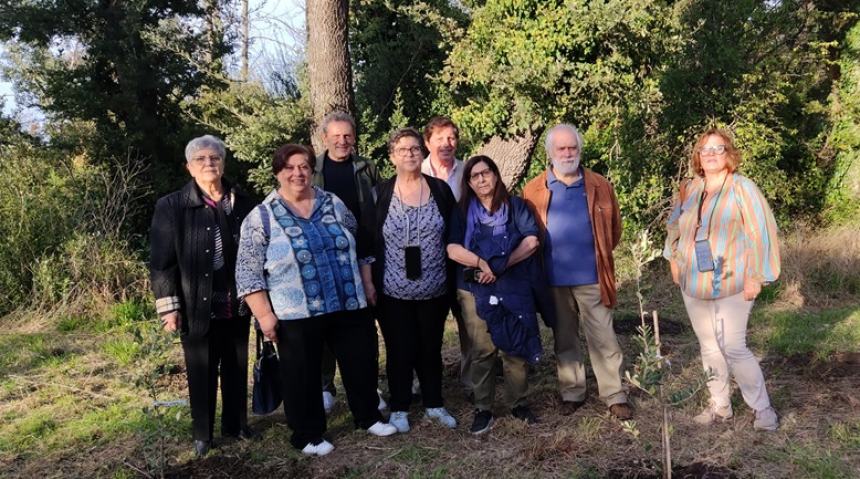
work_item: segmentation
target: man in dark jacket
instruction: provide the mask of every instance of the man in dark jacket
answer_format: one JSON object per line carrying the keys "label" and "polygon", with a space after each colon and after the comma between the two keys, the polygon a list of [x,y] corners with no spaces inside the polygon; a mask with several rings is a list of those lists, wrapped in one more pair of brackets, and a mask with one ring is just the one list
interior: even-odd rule
{"label": "man in dark jacket", "polygon": [[[341,111],[335,111],[326,115],[321,125],[322,138],[326,149],[317,159],[313,181],[315,185],[333,193],[341,199],[356,218],[360,226],[357,241],[372,241],[372,230],[368,222],[375,215],[375,188],[380,179],[379,173],[373,163],[355,155],[355,121],[349,114]],[[326,347],[323,352],[322,377],[323,402],[327,413],[333,407],[336,393],[334,382],[336,363],[333,353]],[[368,304],[375,304],[376,291],[366,291]],[[384,408],[384,402],[380,399],[380,408]]]}
{"label": "man in dark jacket", "polygon": [[254,206],[253,200],[222,178],[224,171],[225,150],[223,142],[214,136],[207,135],[193,140],[185,147],[186,166],[193,179],[181,189],[158,200],[152,222],[150,268],[152,289],[156,299],[156,308],[166,332],[180,331],[186,366],[192,417],[194,447],[197,455],[202,456],[210,449],[213,434],[218,378],[220,371],[222,399],[221,435],[255,439],[258,435],[247,427],[247,390],[249,315],[240,309],[236,293],[235,268],[241,222]]}

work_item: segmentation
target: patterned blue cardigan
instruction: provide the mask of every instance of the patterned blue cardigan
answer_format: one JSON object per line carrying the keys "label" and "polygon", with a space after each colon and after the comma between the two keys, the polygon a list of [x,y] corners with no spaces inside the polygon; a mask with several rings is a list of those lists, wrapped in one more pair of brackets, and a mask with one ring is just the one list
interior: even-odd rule
{"label": "patterned blue cardigan", "polygon": [[[345,310],[355,310],[368,307],[360,276],[355,237],[358,223],[343,202],[333,194],[315,187],[315,202],[309,219],[294,216],[276,191],[269,194],[263,202],[248,215],[242,224],[236,271],[237,294],[240,298],[257,291],[267,290],[274,313],[280,320],[302,319]],[[368,258],[361,262],[373,260]]]}

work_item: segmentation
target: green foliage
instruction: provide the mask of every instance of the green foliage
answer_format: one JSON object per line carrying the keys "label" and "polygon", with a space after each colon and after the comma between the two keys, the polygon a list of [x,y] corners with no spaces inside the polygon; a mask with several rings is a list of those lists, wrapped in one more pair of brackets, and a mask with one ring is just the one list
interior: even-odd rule
{"label": "green foliage", "polygon": [[105,165],[93,165],[85,155],[69,156],[69,152],[42,147],[22,139],[0,148],[0,287],[5,293],[0,299],[0,314],[21,306],[67,304],[80,300],[91,301],[120,299],[135,294],[145,287],[143,265],[133,252],[127,235],[129,224],[124,223],[136,214],[140,206],[137,202],[146,192],[140,185],[141,169],[120,163],[110,168]]}
{"label": "green foliage", "polygon": [[0,20],[0,40],[7,41],[10,62],[4,70],[19,90],[52,119],[60,122],[79,121],[89,122],[95,134],[84,139],[97,160],[121,157],[132,151],[165,168],[165,183],[179,170],[174,160],[181,157],[182,147],[194,126],[182,115],[180,107],[182,99],[195,95],[202,85],[217,83],[205,70],[212,64],[229,50],[224,43],[212,44],[204,31],[193,20],[203,15],[195,0],[136,0],[124,2],[6,2]]}
{"label": "green foliage", "polygon": [[469,18],[457,3],[444,0],[409,1],[405,0],[362,0],[352,3],[350,22],[350,50],[355,73],[354,78],[357,114],[359,121],[359,150],[362,156],[375,160],[381,170],[389,164],[385,146],[388,133],[398,126],[420,126],[436,114],[448,114],[449,110],[436,107],[437,83],[434,77],[442,70],[452,42],[460,36]]}
{"label": "green foliage", "polygon": [[625,378],[630,384],[657,399],[665,406],[677,406],[694,397],[699,391],[703,389],[710,378],[710,374],[705,373],[685,384],[675,385],[671,384],[673,377],[669,361],[660,354],[660,350],[650,326],[646,325],[637,326],[638,335],[633,338],[634,344],[639,352],[634,363],[632,375],[629,370],[625,372]]}
{"label": "green foliage", "polygon": [[203,123],[215,129],[223,138],[235,157],[249,168],[247,181],[262,195],[270,192],[274,184],[271,169],[272,155],[277,148],[287,143],[310,144],[310,119],[309,106],[303,97],[287,96],[277,96],[268,92],[259,83],[231,83],[227,90],[207,89],[185,108]]}
{"label": "green foliage", "polygon": [[857,154],[860,149],[860,25],[856,25],[847,32],[838,65],[841,75],[830,98],[830,115],[834,122],[832,131],[825,148],[835,151],[834,166],[834,173],[827,187],[826,205],[829,219],[837,223],[847,223],[860,217],[860,159]]}

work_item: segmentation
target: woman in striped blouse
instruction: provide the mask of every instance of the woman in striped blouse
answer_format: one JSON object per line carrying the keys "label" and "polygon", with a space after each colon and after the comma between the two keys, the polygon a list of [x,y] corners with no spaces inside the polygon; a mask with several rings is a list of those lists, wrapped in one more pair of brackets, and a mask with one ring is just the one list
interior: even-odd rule
{"label": "woman in striped blouse", "polygon": [[691,158],[691,169],[697,176],[683,186],[668,223],[669,232],[664,255],[670,262],[674,282],[680,286],[687,311],[700,344],[703,366],[713,374],[708,384],[711,397],[708,407],[693,419],[704,426],[732,418],[729,372],[733,374],[745,401],[755,412],[754,427],[759,430],[775,430],[778,426],[778,418],[770,403],[760,365],[746,344],[746,329],[753,302],[761,290],[762,285],[776,280],[780,272],[780,259],[776,224],[768,203],[752,181],[736,173],[741,157],[729,133],[719,129],[710,129],[701,135],[694,147]]}

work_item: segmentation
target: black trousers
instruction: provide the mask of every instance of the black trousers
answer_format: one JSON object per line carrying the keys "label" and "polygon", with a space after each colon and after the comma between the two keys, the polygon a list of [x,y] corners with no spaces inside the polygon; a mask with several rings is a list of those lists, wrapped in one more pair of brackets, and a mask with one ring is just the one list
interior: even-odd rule
{"label": "black trousers", "polygon": [[384,338],[387,357],[386,362],[386,371],[391,395],[389,404],[391,411],[408,411],[412,397],[411,389],[413,369],[417,374],[421,388],[422,401],[425,408],[443,407],[441,388],[443,367],[441,353],[445,321],[449,310],[450,304],[447,296],[425,300],[403,300],[381,295],[378,308],[380,328]]}
{"label": "black trousers", "polygon": [[277,332],[285,412],[287,423],[293,432],[290,443],[299,450],[309,443],[318,443],[326,429],[326,419],[321,396],[320,381],[322,353],[324,345],[328,346],[333,352],[340,369],[348,404],[353,415],[356,427],[365,429],[383,419],[377,408],[378,400],[376,391],[377,373],[377,351],[376,329],[367,309],[356,311],[343,311],[305,319],[279,321]]}
{"label": "black trousers", "polygon": [[220,373],[222,401],[221,435],[238,435],[241,428],[247,424],[247,410],[249,317],[210,321],[209,331],[203,337],[193,337],[186,335],[181,338],[186,366],[192,418],[193,439],[198,440],[211,441],[213,436],[218,379]]}

